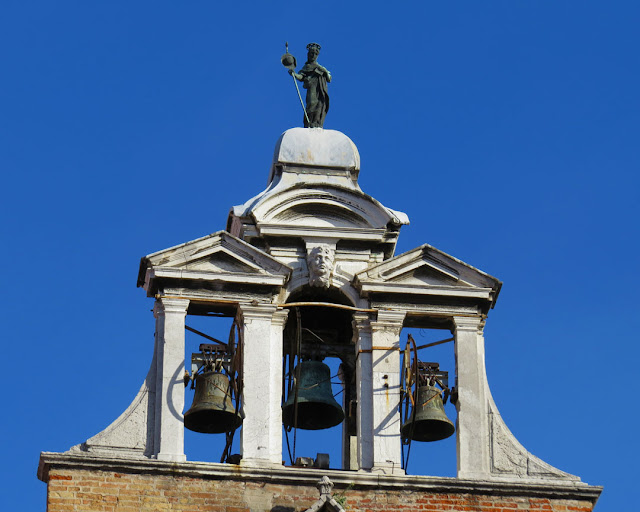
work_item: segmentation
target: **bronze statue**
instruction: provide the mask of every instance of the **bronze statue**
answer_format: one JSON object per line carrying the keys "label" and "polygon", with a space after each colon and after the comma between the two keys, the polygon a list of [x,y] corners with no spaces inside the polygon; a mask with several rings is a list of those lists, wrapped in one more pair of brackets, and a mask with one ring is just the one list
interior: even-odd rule
{"label": "bronze statue", "polygon": [[295,73],[295,57],[288,53],[288,43],[287,46],[287,53],[281,58],[282,62],[289,70],[289,74],[296,79],[303,82],[303,87],[307,89],[304,122],[304,127],[323,127],[324,121],[329,108],[329,98],[328,94],[327,83],[331,81],[331,75],[327,69],[317,63],[317,58],[321,48],[319,44],[315,43],[311,43],[307,45],[308,54],[306,64],[301,68],[299,73]]}

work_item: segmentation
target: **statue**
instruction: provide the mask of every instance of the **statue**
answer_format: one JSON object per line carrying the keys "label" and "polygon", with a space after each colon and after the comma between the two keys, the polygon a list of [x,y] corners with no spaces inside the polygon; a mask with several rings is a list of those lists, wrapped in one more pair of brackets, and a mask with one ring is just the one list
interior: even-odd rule
{"label": "statue", "polygon": [[310,250],[307,255],[307,263],[309,271],[309,285],[316,287],[330,288],[334,265],[334,250],[328,245],[319,245]]}
{"label": "statue", "polygon": [[306,100],[306,110],[303,105],[304,113],[304,127],[323,127],[324,121],[329,108],[329,98],[328,94],[327,83],[331,81],[331,75],[327,69],[317,63],[317,58],[321,48],[320,44],[314,43],[308,43],[307,48],[308,52],[306,64],[301,68],[299,73],[294,72],[296,63],[295,57],[288,53],[288,42],[287,45],[287,51],[280,60],[288,69],[289,74],[295,79],[303,83],[303,87],[307,89]]}

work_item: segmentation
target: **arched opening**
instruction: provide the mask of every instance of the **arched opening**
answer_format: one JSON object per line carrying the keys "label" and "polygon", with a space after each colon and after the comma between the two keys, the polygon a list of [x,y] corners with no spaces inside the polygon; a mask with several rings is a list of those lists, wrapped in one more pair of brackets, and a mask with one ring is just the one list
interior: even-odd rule
{"label": "arched opening", "polygon": [[[402,447],[403,465],[407,474],[432,475],[451,477],[456,477],[456,433],[438,439],[437,432],[433,439],[417,436],[415,440],[405,439]],[[404,327],[400,336],[400,345],[403,350],[403,359],[400,365],[404,367],[404,350],[408,343],[409,335],[413,338],[417,352],[417,358],[422,370],[435,364],[439,371],[449,376],[437,384],[433,383],[434,389],[441,391],[440,383],[452,390],[456,384],[455,374],[456,370],[454,351],[453,335],[445,329],[431,328]],[[441,411],[452,423],[456,425],[456,409],[449,393],[442,393],[444,400]],[[420,418],[412,418],[413,407],[408,407],[406,395],[400,404],[401,420],[403,427],[415,419],[419,424]],[[425,412],[425,417],[430,418],[427,423],[431,429],[435,426],[433,409],[420,402],[430,397],[424,397],[420,400],[416,400],[418,415]],[[407,386],[406,382],[400,383],[407,392],[415,391],[415,386]],[[402,380],[406,379],[406,372],[402,371]]]}
{"label": "arched opening", "polygon": [[[201,356],[201,349],[204,345],[221,346],[214,341],[202,336],[204,335],[218,340],[223,343],[228,343],[233,327],[233,317],[215,315],[198,314],[187,316],[185,324],[187,328],[185,334],[185,370],[193,376],[198,368],[191,358]],[[208,462],[224,462],[223,458],[228,440],[225,433],[206,431],[195,431],[186,426],[188,422],[185,422],[184,441],[184,450],[188,460],[192,460]],[[195,391],[195,381],[193,380],[185,383],[185,413],[194,405]],[[230,453],[239,453],[240,442],[238,429],[234,437],[233,443],[230,447]],[[223,392],[220,397],[225,397]],[[235,408],[235,403],[230,402]]]}
{"label": "arched opening", "polygon": [[[288,296],[287,304],[291,304],[283,336],[283,456],[287,465],[308,464],[312,460],[319,464],[328,464],[331,468],[350,468],[348,443],[343,442],[355,434],[355,354],[353,338],[353,312],[349,299],[336,289],[306,286]],[[329,461],[324,458],[318,454],[329,454]]]}

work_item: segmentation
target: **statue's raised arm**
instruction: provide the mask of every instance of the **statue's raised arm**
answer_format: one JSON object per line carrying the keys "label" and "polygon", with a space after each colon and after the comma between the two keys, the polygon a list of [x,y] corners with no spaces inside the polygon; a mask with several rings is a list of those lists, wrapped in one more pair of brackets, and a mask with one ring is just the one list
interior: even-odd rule
{"label": "statue's raised arm", "polygon": [[322,129],[329,106],[329,99],[327,83],[331,81],[331,73],[317,62],[317,58],[321,48],[319,44],[315,43],[311,43],[307,45],[308,52],[307,57],[307,61],[297,74],[295,71],[295,59],[292,55],[287,61],[289,64],[285,63],[285,57],[290,54],[285,54],[282,59],[283,64],[289,68],[289,73],[296,79],[303,83],[303,87],[307,89],[305,114],[304,121],[304,126],[314,128],[318,127]]}

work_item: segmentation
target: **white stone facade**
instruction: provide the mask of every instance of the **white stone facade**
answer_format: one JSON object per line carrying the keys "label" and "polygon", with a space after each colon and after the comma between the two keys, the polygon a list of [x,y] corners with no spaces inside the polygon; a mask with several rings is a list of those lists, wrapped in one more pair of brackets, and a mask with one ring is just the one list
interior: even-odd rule
{"label": "white stone facade", "polygon": [[[435,326],[453,331],[455,339],[457,404],[457,445],[458,477],[464,479],[574,482],[580,479],[553,468],[527,452],[515,439],[502,420],[490,392],[485,373],[483,327],[490,309],[494,306],[502,284],[498,280],[426,244],[394,257],[396,243],[401,226],[409,223],[406,215],[386,207],[359,189],[360,158],[356,147],[346,135],[331,130],[295,128],[284,133],[277,143],[267,189],[230,211],[226,230],[142,258],[138,282],[156,302],[156,343],[153,363],[143,387],[129,409],[107,429],[72,450],[79,452],[184,462],[183,423],[184,322],[190,311],[213,311],[235,317],[242,330],[244,420],[241,432],[242,464],[248,467],[273,467],[282,463],[282,379],[283,333],[290,314],[288,304],[318,296],[348,312],[350,337],[341,341],[355,376],[355,430],[344,434],[346,468],[386,475],[402,475],[400,433],[400,334],[403,326]],[[308,256],[320,250],[331,254],[331,269],[315,267]]]}

